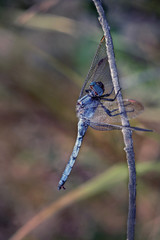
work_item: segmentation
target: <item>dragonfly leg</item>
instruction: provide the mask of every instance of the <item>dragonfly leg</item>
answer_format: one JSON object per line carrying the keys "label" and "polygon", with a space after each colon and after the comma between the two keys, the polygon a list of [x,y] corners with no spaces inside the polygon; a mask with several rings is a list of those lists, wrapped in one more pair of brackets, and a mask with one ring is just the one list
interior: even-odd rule
{"label": "dragonfly leg", "polygon": [[102,95],[100,98],[106,101],[116,101],[114,100],[118,97],[117,96],[119,93],[121,89],[122,88],[120,88],[113,99],[109,98],[105,98],[104,99],[105,95]]}
{"label": "dragonfly leg", "polygon": [[111,95],[114,89],[114,87],[113,87],[110,93],[105,94],[100,97],[102,98],[103,97],[107,97]]}
{"label": "dragonfly leg", "polygon": [[[101,106],[107,114],[109,115],[111,118],[112,116],[117,116],[117,115],[120,115],[120,113],[115,114],[114,115],[112,114],[112,111],[109,110],[108,108],[106,108],[101,102],[100,103]],[[114,111],[114,110],[113,111]]]}
{"label": "dragonfly leg", "polygon": [[[113,112],[117,111],[120,109],[115,109],[111,111],[107,108],[100,102],[101,107],[102,107],[107,114],[111,117],[117,116],[122,114],[122,112],[120,113],[113,114]],[[128,112],[134,112],[134,108],[133,110],[125,111]]]}
{"label": "dragonfly leg", "polygon": [[86,89],[85,92],[88,93],[90,92],[90,89]]}
{"label": "dragonfly leg", "polygon": [[[117,107],[115,110],[114,108],[111,112],[110,110],[111,113],[115,112],[119,110]],[[123,107],[127,107],[127,106],[131,105],[131,103],[127,103],[123,105],[125,106]],[[130,110],[126,110],[126,112],[134,112],[134,109]]]}

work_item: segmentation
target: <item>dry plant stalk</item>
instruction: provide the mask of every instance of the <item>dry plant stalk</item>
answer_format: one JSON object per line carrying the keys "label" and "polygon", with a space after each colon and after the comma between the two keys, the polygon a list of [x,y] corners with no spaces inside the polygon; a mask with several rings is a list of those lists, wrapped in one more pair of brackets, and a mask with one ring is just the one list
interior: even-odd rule
{"label": "dry plant stalk", "polygon": [[[129,172],[129,186],[128,184],[129,192],[129,205],[128,214],[127,233],[127,240],[134,240],[135,233],[135,229],[136,207],[136,177],[135,158],[134,153],[132,136],[132,132],[130,129],[124,128],[123,127],[122,131],[125,147],[124,149],[126,153],[127,160]],[[100,0],[93,0],[99,15],[99,21],[103,30],[106,43],[106,48],[111,75],[113,84],[115,90],[115,94],[120,89],[120,85],[119,80],[117,68],[115,60],[114,50],[112,38],[110,33],[110,29]],[[119,110],[122,114],[121,113],[121,118],[122,126],[130,126],[129,120],[128,120],[123,101],[121,92],[118,93],[117,99]]]}

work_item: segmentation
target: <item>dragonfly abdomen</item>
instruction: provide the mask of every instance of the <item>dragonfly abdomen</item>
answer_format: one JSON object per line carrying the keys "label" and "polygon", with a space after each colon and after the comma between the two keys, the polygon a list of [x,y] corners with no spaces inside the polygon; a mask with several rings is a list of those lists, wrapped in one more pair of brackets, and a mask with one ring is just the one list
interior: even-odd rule
{"label": "dragonfly abdomen", "polygon": [[88,127],[88,125],[85,121],[84,122],[81,118],[78,123],[78,132],[77,137],[72,153],[68,162],[65,169],[59,182],[58,188],[59,190],[63,187],[64,189],[64,185],[67,180],[68,177],[72,169],[79,152],[82,142],[83,138]]}

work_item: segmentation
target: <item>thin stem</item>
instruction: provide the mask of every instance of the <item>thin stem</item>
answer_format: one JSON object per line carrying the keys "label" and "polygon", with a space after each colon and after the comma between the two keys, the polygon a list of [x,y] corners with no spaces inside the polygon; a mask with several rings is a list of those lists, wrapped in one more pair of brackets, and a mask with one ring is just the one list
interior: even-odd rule
{"label": "thin stem", "polygon": [[[122,131],[125,147],[124,149],[126,153],[127,160],[129,172],[129,186],[128,184],[129,192],[129,206],[128,213],[127,232],[127,240],[134,240],[135,230],[136,207],[136,175],[135,160],[133,146],[132,135],[132,131],[129,129],[123,128]],[[109,26],[100,0],[93,0],[99,15],[99,21],[101,25],[103,30],[106,43],[106,47],[108,59],[113,85],[116,93],[119,91],[120,87],[119,79],[115,59],[113,44],[110,32],[110,28]],[[120,91],[117,97],[118,104],[119,108],[119,111],[122,113],[121,118],[122,126],[130,126],[122,99],[122,95]]]}

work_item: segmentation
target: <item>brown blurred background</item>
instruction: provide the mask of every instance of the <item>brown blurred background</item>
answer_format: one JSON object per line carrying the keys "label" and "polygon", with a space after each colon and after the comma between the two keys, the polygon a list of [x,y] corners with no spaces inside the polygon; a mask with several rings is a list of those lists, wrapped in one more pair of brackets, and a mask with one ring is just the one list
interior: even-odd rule
{"label": "brown blurred background", "polygon": [[[0,200],[0,240],[8,239],[22,226],[42,209],[67,193],[72,189],[76,188],[88,180],[99,175],[110,166],[122,163],[126,164],[122,135],[120,131],[99,132],[92,129],[88,129],[76,164],[66,185],[66,191],[58,192],[57,187],[59,179],[71,153],[75,140],[77,128],[77,122],[75,107],[79,93],[100,39],[103,34],[97,19],[97,15],[92,1],[78,0],[61,1],[57,0],[48,1],[30,0],[0,0],[0,7]],[[137,164],[143,162],[150,162],[157,163],[160,159],[160,81],[159,77],[160,49],[160,8],[159,1],[115,1],[103,1],[112,34],[119,73],[124,92],[124,96],[135,99],[143,103],[145,111],[138,119],[131,122],[132,126],[136,126],[154,129],[155,133],[133,133],[133,137]],[[25,239],[30,240],[67,240],[71,239],[84,240],[101,240],[105,239],[116,240],[125,240],[128,203],[127,180],[121,182],[109,190],[101,193],[74,204],[63,210],[34,229]],[[151,171],[137,179],[137,209],[136,240],[160,240],[160,169],[156,172]]]}

